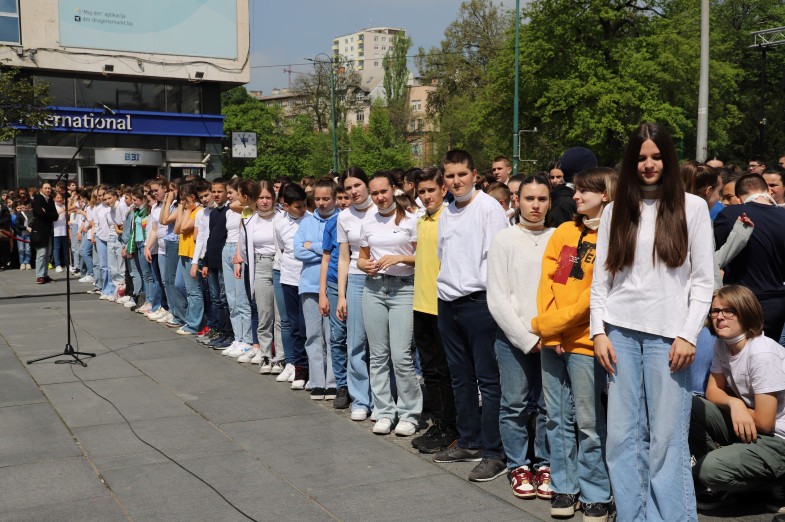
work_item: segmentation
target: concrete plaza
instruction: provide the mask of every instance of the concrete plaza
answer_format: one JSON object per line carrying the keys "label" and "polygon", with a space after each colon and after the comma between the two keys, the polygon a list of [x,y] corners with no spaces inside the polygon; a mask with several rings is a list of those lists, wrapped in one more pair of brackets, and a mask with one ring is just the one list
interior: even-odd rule
{"label": "concrete plaza", "polygon": [[[312,401],[307,395],[258,372],[258,366],[243,365],[128,310],[84,293],[88,286],[72,280],[73,346],[98,356],[87,360],[88,368],[48,361],[27,365],[29,359],[62,351],[66,343],[65,274],[55,284],[35,285],[33,271],[5,271],[0,278],[0,520],[157,520],[247,520],[240,511],[257,520],[550,520],[548,502],[517,500],[504,477],[479,485],[466,480],[473,463],[441,465],[411,449],[409,438],[373,435],[371,421],[351,422],[348,410],[333,410],[330,401]],[[753,501],[701,520],[770,521],[772,516]],[[126,418],[143,443],[133,433],[120,413]]]}

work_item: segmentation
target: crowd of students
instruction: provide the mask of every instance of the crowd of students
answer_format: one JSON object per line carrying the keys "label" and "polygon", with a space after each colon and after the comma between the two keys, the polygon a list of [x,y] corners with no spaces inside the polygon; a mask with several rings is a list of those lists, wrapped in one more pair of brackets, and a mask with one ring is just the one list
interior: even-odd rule
{"label": "crowd of students", "polygon": [[[785,311],[785,218],[782,167],[757,169],[763,160],[752,160],[747,175],[732,166],[691,162],[679,165],[671,137],[662,126],[644,123],[632,133],[620,165],[600,168],[588,149],[569,148],[550,172],[511,177],[510,161],[498,156],[489,170],[479,175],[468,152],[449,150],[439,166],[371,174],[352,166],[337,179],[256,181],[244,179],[155,179],[135,187],[70,187],[67,209],[46,183],[33,201],[33,216],[17,205],[16,236],[36,231],[37,282],[48,282],[49,242],[41,247],[46,220],[62,249],[70,235],[74,269],[99,299],[119,303],[243,363],[260,364],[260,371],[339,409],[351,408],[352,421],[373,420],[373,433],[413,437],[430,412],[431,424],[411,445],[440,463],[477,462],[468,480],[490,481],[506,473],[515,497],[548,499],[553,517],[571,517],[579,508],[586,521],[604,521],[616,511],[620,520],[697,520],[697,509],[717,508],[739,492],[782,485],[785,466]],[[54,264],[60,267],[68,253],[61,251]],[[65,214],[70,213],[70,234],[65,231]]]}

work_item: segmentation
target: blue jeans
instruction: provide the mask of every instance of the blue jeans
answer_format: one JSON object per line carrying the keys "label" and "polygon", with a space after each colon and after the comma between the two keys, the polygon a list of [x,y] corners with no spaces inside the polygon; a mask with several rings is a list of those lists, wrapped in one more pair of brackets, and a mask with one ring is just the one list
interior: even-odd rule
{"label": "blue jeans", "polygon": [[[545,426],[546,420],[545,400],[542,390],[542,380],[540,368],[540,353],[527,354],[511,344],[503,331],[499,327],[494,347],[499,370],[501,393],[499,419],[501,437],[507,459],[507,466],[510,470],[523,466],[533,465],[534,469],[544,466],[549,466],[550,458]],[[534,436],[534,462],[529,462],[527,455],[529,440]],[[533,409],[536,416],[536,432],[529,434],[529,419]]]}
{"label": "blue jeans", "polygon": [[164,288],[169,306],[169,312],[174,316],[174,321],[180,324],[185,324],[185,318],[187,302],[185,297],[175,285],[175,281],[179,262],[179,241],[165,241],[166,250],[165,257],[165,269],[162,275],[164,279]]}
{"label": "blue jeans", "polygon": [[336,382],[332,366],[330,347],[330,322],[328,317],[323,317],[319,311],[318,293],[305,293],[300,295],[305,325],[306,337],[305,348],[308,358],[309,378],[312,388],[336,388]]}
{"label": "blue jeans", "polygon": [[337,282],[328,281],[327,282],[326,293],[330,307],[330,312],[329,316],[330,324],[330,349],[334,376],[335,374],[336,386],[339,388],[347,387],[347,346],[346,323],[338,319],[336,314],[338,298]]}
{"label": "blue jeans", "polygon": [[692,399],[690,391],[690,368],[671,374],[668,359],[673,339],[617,327],[609,324],[607,330],[617,358],[616,371],[610,378],[608,405],[608,425],[612,427],[607,436],[607,463],[615,498],[619,521],[697,521],[696,504],[688,443],[688,436]]}
{"label": "blue jeans", "polygon": [[17,244],[20,264],[29,264],[31,260],[30,236],[29,233],[25,233],[18,236],[26,241],[17,241]]}
{"label": "blue jeans", "polygon": [[284,301],[286,308],[286,313],[290,326],[291,349],[292,355],[292,365],[308,368],[308,360],[305,348],[305,321],[302,307],[300,302],[299,291],[297,286],[282,284],[282,289],[284,296]]}
{"label": "blue jeans", "polygon": [[100,272],[100,289],[102,294],[113,296],[115,289],[110,269],[108,254],[108,242],[100,239],[101,238],[96,238],[96,245],[98,253]]}
{"label": "blue jeans", "polygon": [[280,282],[280,270],[273,270],[273,282],[275,305],[277,313],[277,319],[275,343],[275,356],[277,360],[284,359],[285,364],[294,364],[294,359],[292,347],[291,326],[288,320],[283,288]]}
{"label": "blue jeans", "polygon": [[134,258],[129,258],[129,271],[133,288],[133,294],[136,295],[146,292],[144,285],[145,284],[142,277],[141,269],[139,261],[137,260],[137,256],[132,257]]}
{"label": "blue jeans", "polygon": [[144,253],[144,242],[137,242],[136,247],[138,253],[134,256],[132,265],[135,264],[141,275],[145,296],[146,303],[150,303],[153,311],[157,310],[160,306],[160,294],[161,290],[155,280],[151,263],[147,262]]}
{"label": "blue jeans", "polygon": [[[458,446],[467,449],[484,448],[483,457],[504,460],[505,456],[500,434],[499,415],[501,391],[499,371],[494,351],[497,326],[488,309],[485,292],[476,292],[452,301],[438,300],[438,321],[452,382],[456,407],[456,427],[459,435]],[[482,409],[480,409],[477,392],[478,386],[482,397]]]}
{"label": "blue jeans", "polygon": [[158,254],[151,254],[151,261],[150,265],[154,282],[153,283],[157,289],[157,294],[151,302],[153,311],[155,311],[162,307],[166,310],[165,301],[165,294],[163,290],[163,283],[162,281],[159,263],[159,258]]}
{"label": "blue jeans", "polygon": [[64,267],[69,258],[68,249],[68,236],[54,236],[53,241],[54,267]]}
{"label": "blue jeans", "polygon": [[81,263],[80,268],[84,275],[93,275],[93,245],[89,238],[89,234],[83,231],[82,235],[82,239],[79,245]]}
{"label": "blue jeans", "polygon": [[[236,243],[226,243],[222,252],[224,282],[229,314],[235,341],[252,344],[253,342],[250,299],[246,291],[245,283],[242,277],[238,279],[234,275],[234,265],[232,261],[237,249]],[[241,277],[247,267],[243,263]]]}
{"label": "blue jeans", "polygon": [[365,274],[349,274],[346,289],[347,313],[346,321],[347,337],[347,383],[349,393],[353,400],[352,409],[364,409],[370,412],[374,408],[373,398],[371,394],[369,366],[368,344],[363,314],[362,302],[366,276]]}
{"label": "blue jeans", "polygon": [[48,273],[49,260],[51,255],[52,245],[52,238],[50,237],[46,246],[44,247],[35,247],[36,261],[36,277],[41,278],[46,277]]}
{"label": "blue jeans", "polygon": [[[414,276],[398,277],[384,275],[366,276],[365,287],[362,299],[362,307],[369,347],[370,359],[370,383],[375,403],[376,418],[400,419],[418,425],[423,405],[423,396],[414,369],[412,348],[413,325],[413,312],[412,307],[414,288]],[[390,360],[392,364],[397,390],[397,402],[394,398],[391,381]]]}
{"label": "blue jeans", "polygon": [[550,448],[552,486],[555,492],[580,495],[581,503],[606,503],[611,501],[610,481],[605,463],[605,438],[607,434],[604,409],[601,400],[607,374],[593,356],[571,353],[558,354],[550,348],[543,348],[541,353],[543,389],[547,408],[547,435]]}
{"label": "blue jeans", "polygon": [[154,254],[153,270],[154,276],[158,279],[161,291],[161,307],[168,311],[169,307],[165,289],[164,276],[166,268],[166,258],[165,253],[160,253],[155,255]]}
{"label": "blue jeans", "polygon": [[99,241],[96,237],[94,244],[91,240],[92,248],[93,271],[94,281],[94,289],[101,291],[103,287],[103,270],[101,257],[98,246]]}
{"label": "blue jeans", "polygon": [[704,327],[701,331],[697,340],[696,348],[695,359],[690,369],[691,373],[691,390],[693,394],[700,395],[705,395],[712,361],[713,360],[715,337],[711,335],[708,328]]}
{"label": "blue jeans", "polygon": [[187,309],[185,317],[185,325],[184,329],[193,333],[199,332],[202,328],[202,323],[204,315],[204,304],[202,292],[198,280],[190,276],[190,272],[192,257],[179,256],[180,268],[183,274],[184,281],[187,291]]}
{"label": "blue jeans", "polygon": [[215,323],[215,328],[220,332],[227,335],[232,334],[229,318],[223,274],[223,269],[208,269],[208,281],[211,303],[211,308]]}

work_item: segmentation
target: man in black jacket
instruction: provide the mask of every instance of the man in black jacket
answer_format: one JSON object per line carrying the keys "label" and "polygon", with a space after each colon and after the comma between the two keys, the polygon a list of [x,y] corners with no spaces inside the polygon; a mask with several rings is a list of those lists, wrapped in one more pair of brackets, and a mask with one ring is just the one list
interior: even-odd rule
{"label": "man in black jacket", "polygon": [[33,199],[33,221],[31,237],[31,245],[36,251],[36,283],[41,284],[56,281],[48,276],[48,267],[52,249],[53,235],[53,223],[57,220],[58,215],[52,195],[52,186],[48,182],[43,184],[40,191]]}
{"label": "man in black jacket", "polygon": [[587,149],[580,147],[574,147],[566,150],[560,160],[564,183],[551,188],[551,208],[548,214],[550,219],[550,225],[556,227],[572,219],[577,210],[577,205],[573,199],[574,193],[572,186],[572,180],[575,175],[583,170],[597,166],[597,160],[593,153]]}

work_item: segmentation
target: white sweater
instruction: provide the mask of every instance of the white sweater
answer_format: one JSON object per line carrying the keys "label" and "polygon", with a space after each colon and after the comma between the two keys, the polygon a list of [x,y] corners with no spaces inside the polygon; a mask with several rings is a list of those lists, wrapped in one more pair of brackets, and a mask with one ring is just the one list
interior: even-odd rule
{"label": "white sweater", "polygon": [[680,337],[695,345],[710,306],[713,290],[713,231],[705,199],[686,193],[685,209],[688,233],[688,250],[685,262],[679,267],[670,269],[658,259],[656,264],[652,264],[652,257],[657,207],[657,200],[643,200],[634,263],[613,275],[605,269],[609,240],[610,227],[614,203],[610,204],[603,213],[598,233],[593,279],[591,289],[591,337],[605,332],[605,322],[620,327],[673,339]]}
{"label": "white sweater", "polygon": [[498,326],[514,346],[528,354],[540,339],[531,330],[531,321],[537,314],[537,291],[540,280],[543,256],[549,240],[555,229],[551,228],[540,231],[529,231],[517,225],[498,232],[492,242],[488,253],[487,268],[487,299],[488,307]]}

